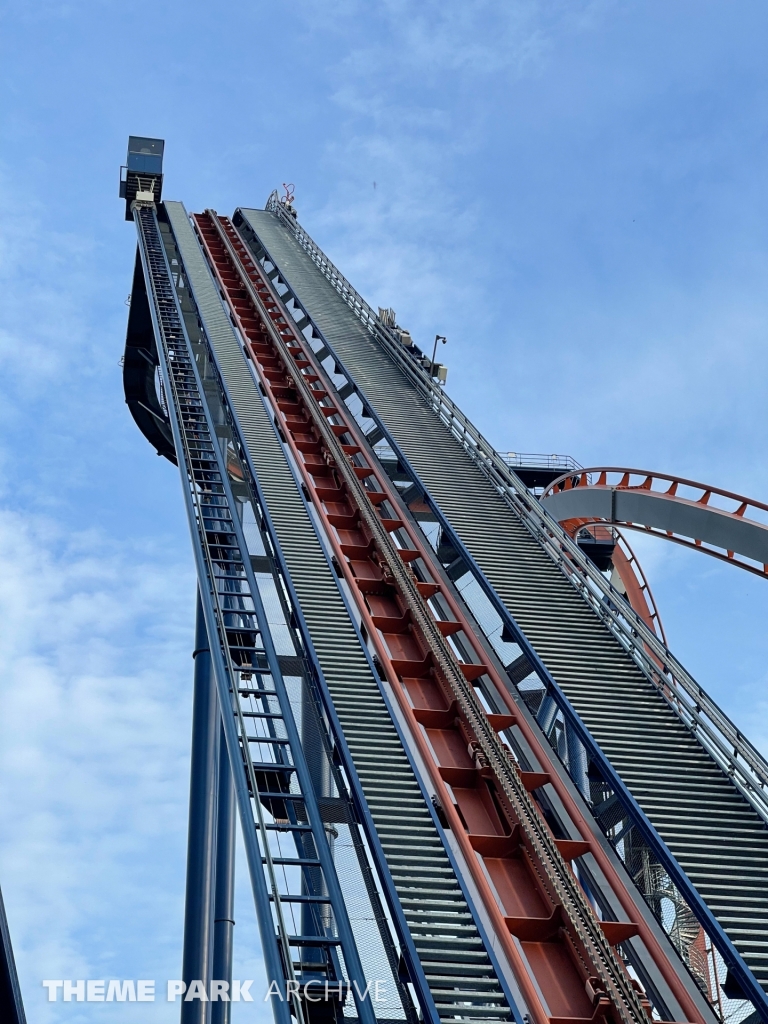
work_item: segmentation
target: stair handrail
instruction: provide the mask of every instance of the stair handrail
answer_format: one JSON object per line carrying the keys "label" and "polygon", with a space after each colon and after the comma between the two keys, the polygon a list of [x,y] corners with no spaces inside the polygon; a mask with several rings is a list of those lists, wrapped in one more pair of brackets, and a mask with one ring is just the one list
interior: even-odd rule
{"label": "stair handrail", "polygon": [[264,209],[277,215],[344,300],[391,357],[524,524],[625,649],[690,731],[694,732],[711,755],[764,820],[768,821],[768,762],[632,608],[621,593],[603,575],[531,493],[496,450],[420,364],[408,357],[394,331],[383,324],[376,313],[281,203],[275,190],[270,196]]}

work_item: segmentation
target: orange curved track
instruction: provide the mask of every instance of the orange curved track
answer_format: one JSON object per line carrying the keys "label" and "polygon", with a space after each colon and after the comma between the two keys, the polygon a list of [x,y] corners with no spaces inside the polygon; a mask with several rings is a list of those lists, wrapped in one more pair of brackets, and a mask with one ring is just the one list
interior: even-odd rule
{"label": "orange curved track", "polygon": [[617,587],[638,615],[666,646],[667,639],[658,609],[648,581],[637,557],[626,538],[617,527],[598,523],[580,524],[576,528],[575,533],[586,530],[597,539],[613,539],[615,546],[611,557],[615,575],[611,575],[611,584]]}
{"label": "orange curved track", "polygon": [[643,470],[614,467],[590,467],[565,474],[553,482],[542,495],[541,504],[573,536],[580,527],[594,523],[607,523],[661,537],[731,563],[763,577],[768,577],[768,505],[735,493],[681,477]]}

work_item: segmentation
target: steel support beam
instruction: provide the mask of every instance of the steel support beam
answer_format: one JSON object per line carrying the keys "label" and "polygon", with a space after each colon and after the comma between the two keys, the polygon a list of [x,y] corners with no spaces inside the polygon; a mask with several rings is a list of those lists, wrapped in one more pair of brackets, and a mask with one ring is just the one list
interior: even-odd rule
{"label": "steel support beam", "polygon": [[[226,992],[231,991],[234,917],[234,887],[236,818],[235,795],[223,726],[220,726],[218,769],[214,902],[212,979],[228,983]],[[230,1002],[220,999],[211,1003],[211,1024],[230,1024]]]}
{"label": "steel support beam", "polygon": [[10,934],[2,897],[0,892],[0,1019],[9,1024],[26,1024],[26,1020],[11,942]]}
{"label": "steel support beam", "polygon": [[[212,967],[213,909],[215,866],[214,856],[216,833],[216,786],[219,751],[220,716],[211,666],[211,656],[200,596],[198,591],[196,615],[194,690],[186,892],[183,949],[182,979],[188,987],[196,980],[202,981],[208,990]],[[201,999],[181,1000],[181,1024],[208,1024],[208,1002]]]}

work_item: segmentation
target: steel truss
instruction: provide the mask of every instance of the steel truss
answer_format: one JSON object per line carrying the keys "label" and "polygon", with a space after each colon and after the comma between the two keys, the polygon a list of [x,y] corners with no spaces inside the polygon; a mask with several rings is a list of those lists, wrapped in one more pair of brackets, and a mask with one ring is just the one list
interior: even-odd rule
{"label": "steel truss", "polygon": [[4,1019],[10,1024],[26,1024],[26,1017],[12,948],[11,939],[2,896],[0,892],[0,1011]]}

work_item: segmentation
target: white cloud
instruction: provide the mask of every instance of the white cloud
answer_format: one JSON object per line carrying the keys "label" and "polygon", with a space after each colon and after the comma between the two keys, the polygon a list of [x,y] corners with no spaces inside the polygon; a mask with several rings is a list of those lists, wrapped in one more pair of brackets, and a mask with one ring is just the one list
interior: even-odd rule
{"label": "white cloud", "polygon": [[89,352],[86,295],[92,302],[99,288],[92,272],[99,248],[93,240],[82,234],[63,232],[52,225],[43,208],[29,196],[23,186],[11,187],[9,171],[0,172],[0,195],[4,211],[3,235],[0,239],[0,285],[2,289],[2,314],[6,326],[0,330],[0,364],[6,385],[10,374],[16,398],[37,394],[62,374],[67,363],[78,363],[87,372],[87,361],[94,357],[93,346]]}
{"label": "white cloud", "polygon": [[[409,0],[387,0],[380,8],[382,18],[393,38],[388,40],[386,62],[391,66],[403,65],[424,72],[469,70],[473,72],[491,73],[506,68],[512,68],[518,73],[539,62],[546,47],[546,37],[539,26],[541,5],[535,2],[500,3],[496,0],[471,0],[467,3],[453,4],[432,0],[417,4]],[[370,58],[376,51],[376,45],[353,54],[358,68],[369,73],[380,68],[384,54],[379,50],[380,60],[371,63]]]}
{"label": "white cloud", "polygon": [[338,66],[339,75],[392,84],[402,74],[413,74],[422,78],[441,72],[487,75],[504,71],[519,75],[538,72],[545,63],[550,52],[552,36],[563,27],[576,31],[594,29],[612,6],[611,0],[582,0],[573,4],[558,0],[468,0],[464,3],[435,0],[383,0],[373,5],[354,0],[333,0],[321,10],[310,4],[302,4],[302,18],[295,23],[299,30],[308,28],[348,41],[347,56]]}
{"label": "white cloud", "polygon": [[[0,646],[2,718],[0,722],[0,872],[29,1018],[41,1021],[56,1019],[39,984],[44,977],[174,977],[179,964],[188,781],[194,582],[189,564],[177,565],[161,549],[122,546],[91,531],[67,537],[50,521],[0,512]],[[165,1020],[164,1009],[126,1007],[111,1016],[115,1020]]]}

